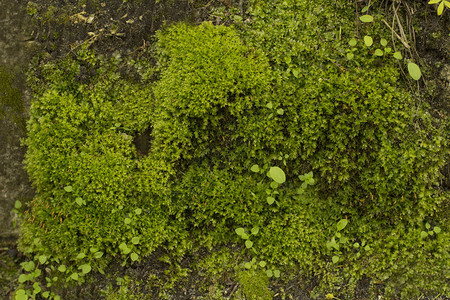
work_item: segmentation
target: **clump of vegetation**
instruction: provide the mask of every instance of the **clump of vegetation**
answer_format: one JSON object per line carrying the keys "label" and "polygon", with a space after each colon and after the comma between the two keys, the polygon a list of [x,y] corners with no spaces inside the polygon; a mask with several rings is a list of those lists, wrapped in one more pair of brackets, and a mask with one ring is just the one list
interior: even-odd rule
{"label": "clump of vegetation", "polygon": [[[318,296],[330,294],[351,298],[359,280],[366,278],[383,285],[385,295],[407,296],[448,290],[446,267],[449,256],[445,243],[449,237],[445,212],[446,194],[438,189],[439,172],[449,155],[443,131],[428,113],[426,106],[417,106],[413,95],[403,88],[396,57],[375,55],[368,46],[357,47],[351,8],[347,3],[280,1],[251,1],[248,20],[237,19],[237,25],[228,27],[203,23],[197,26],[180,23],[158,32],[155,50],[156,71],[145,61],[130,61],[119,57],[101,58],[83,48],[59,63],[46,65],[42,71],[46,81],[36,86],[28,129],[26,165],[38,193],[23,215],[21,247],[32,259],[24,265],[21,294],[51,293],[51,287],[61,282],[83,282],[92,271],[102,272],[111,260],[122,260],[124,265],[138,261],[160,247],[179,257],[205,248],[209,251],[228,244],[241,245],[243,250],[234,270],[246,298],[270,298],[269,277],[290,277],[293,271],[317,277],[320,282],[312,294]],[[150,132],[148,153],[138,155],[133,139],[143,131]],[[374,38],[383,31],[378,27],[365,24],[360,30]],[[47,288],[33,286],[42,277],[48,278]]]}

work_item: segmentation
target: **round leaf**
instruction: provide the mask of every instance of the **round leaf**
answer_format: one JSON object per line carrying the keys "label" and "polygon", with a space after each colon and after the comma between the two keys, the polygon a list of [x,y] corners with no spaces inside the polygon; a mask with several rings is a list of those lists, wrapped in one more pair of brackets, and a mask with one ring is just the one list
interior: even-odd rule
{"label": "round leaf", "polygon": [[361,21],[366,23],[371,22],[373,21],[373,17],[370,15],[364,15],[360,17],[360,19]]}
{"label": "round leaf", "polygon": [[84,259],[82,258],[86,257],[85,253],[79,253],[76,258],[77,259]]}
{"label": "round leaf", "polygon": [[364,42],[367,47],[369,47],[373,44],[373,40],[372,37],[366,35],[365,37],[364,35]]}
{"label": "round leaf", "polygon": [[134,261],[138,260],[139,257],[138,254],[137,254],[133,252],[130,256],[131,260]]}
{"label": "round leaf", "polygon": [[253,242],[249,240],[246,240],[245,243],[246,248],[248,249],[252,247],[253,246]]}
{"label": "round leaf", "polygon": [[138,237],[133,237],[131,241],[132,241],[132,243],[136,245],[137,244],[139,244],[140,240],[140,238]]}
{"label": "round leaf", "polygon": [[75,273],[71,274],[70,278],[74,280],[78,280],[78,273]]}
{"label": "round leaf", "polygon": [[47,257],[44,255],[40,255],[38,259],[41,264],[43,264],[47,261]]}
{"label": "round leaf", "polygon": [[266,270],[266,274],[269,278],[273,276],[273,274],[272,270]]}
{"label": "round leaf", "polygon": [[286,178],[284,171],[281,168],[277,167],[271,167],[269,170],[269,174],[272,179],[276,182],[280,184],[285,182]]}
{"label": "round leaf", "polygon": [[251,233],[254,235],[258,234],[259,230],[259,227],[254,227],[251,229]]}
{"label": "round leaf", "polygon": [[280,276],[280,271],[278,270],[274,270],[273,273],[274,277],[279,278]]}
{"label": "round leaf", "polygon": [[73,190],[72,186],[67,186],[63,188],[65,189],[64,190],[67,192],[72,192]]}
{"label": "round leaf", "polygon": [[333,263],[337,263],[339,261],[339,257],[337,256],[333,256],[332,259]]}
{"label": "round leaf", "polygon": [[136,208],[135,211],[136,215],[140,215],[142,213],[142,209],[138,208]]}
{"label": "round leaf", "polygon": [[16,209],[20,209],[22,207],[22,203],[18,200],[16,200],[15,203],[15,207]]}
{"label": "round leaf", "polygon": [[90,264],[84,264],[80,266],[79,269],[81,269],[82,273],[85,274],[89,273],[90,272],[92,268],[91,268]]}
{"label": "round leaf", "polygon": [[104,253],[100,251],[98,253],[97,251],[94,255],[94,258],[98,259],[102,257]]}
{"label": "round leaf", "polygon": [[127,225],[131,223],[132,220],[129,218],[125,218],[124,222],[126,223],[124,224],[128,224]]}
{"label": "round leaf", "polygon": [[346,219],[341,219],[337,224],[337,230],[339,231],[343,229],[347,226],[348,222],[348,220]]}
{"label": "round leaf", "polygon": [[75,201],[80,207],[83,203],[83,201],[81,197],[77,197],[75,200]]}
{"label": "round leaf", "polygon": [[250,262],[246,262],[244,265],[244,266],[246,269],[250,269],[252,265]]}
{"label": "round leaf", "polygon": [[349,52],[350,53],[346,53],[348,54],[346,55],[348,60],[352,60],[354,58],[354,54]]}
{"label": "round leaf", "polygon": [[421,71],[419,67],[419,66],[414,63],[408,63],[408,71],[411,77],[415,80],[419,80],[421,76]]}
{"label": "round leaf", "polygon": [[357,44],[357,40],[353,38],[351,40],[350,38],[349,44],[352,48],[353,47]]}
{"label": "round leaf", "polygon": [[436,226],[435,225],[434,229],[433,229],[436,234],[439,234],[441,232],[441,228]]}
{"label": "round leaf", "polygon": [[27,281],[28,279],[29,281],[29,279],[28,275],[24,274],[21,274],[18,279],[19,283],[23,283]]}
{"label": "round leaf", "polygon": [[250,170],[253,172],[255,172],[255,173],[260,171],[260,169],[258,165],[256,164],[252,166]]}
{"label": "round leaf", "polygon": [[67,271],[66,270],[66,266],[63,264],[58,267],[58,271],[63,272]]}
{"label": "round leaf", "polygon": [[384,47],[386,47],[387,43],[387,40],[382,38],[380,41],[380,44]]}
{"label": "round leaf", "polygon": [[260,261],[259,264],[260,267],[264,268],[266,266],[266,262],[264,261]]}
{"label": "round leaf", "polygon": [[14,299],[17,300],[27,300],[28,298],[24,289],[20,289],[16,291]]}
{"label": "round leaf", "polygon": [[396,52],[393,54],[394,58],[398,59],[398,60],[402,59],[402,57],[401,53],[397,51],[398,52]]}
{"label": "round leaf", "polygon": [[271,205],[275,202],[275,198],[271,197],[267,197],[267,201],[269,205]]}
{"label": "round leaf", "polygon": [[374,53],[375,56],[383,56],[383,51],[380,49],[376,49]]}
{"label": "round leaf", "polygon": [[237,235],[242,236],[245,232],[244,228],[239,228],[235,229],[236,234],[239,234]]}
{"label": "round leaf", "polygon": [[421,231],[420,235],[422,239],[427,237],[428,236],[427,232],[423,231]]}

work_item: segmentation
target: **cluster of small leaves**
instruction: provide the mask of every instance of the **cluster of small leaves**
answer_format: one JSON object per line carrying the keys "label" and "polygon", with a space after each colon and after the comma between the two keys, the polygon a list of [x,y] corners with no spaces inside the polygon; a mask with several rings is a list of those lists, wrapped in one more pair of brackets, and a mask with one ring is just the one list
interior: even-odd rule
{"label": "cluster of small leaves", "polygon": [[[128,63],[118,56],[101,60],[92,52],[82,49],[75,54],[53,65],[45,65],[42,70],[43,82],[35,87],[28,125],[26,168],[37,190],[37,194],[23,215],[21,249],[38,257],[47,256],[46,266],[54,273],[62,273],[58,278],[83,283],[83,278],[93,270],[101,272],[111,259],[120,256],[136,261],[143,255],[150,253],[167,238],[167,218],[162,211],[162,202],[153,201],[153,194],[163,195],[162,186],[165,175],[148,159],[139,159],[133,144],[133,133],[145,130],[150,124],[149,116],[152,111],[152,94],[149,86],[120,76],[118,70]],[[86,69],[93,75],[87,80],[82,78]],[[40,241],[38,248],[33,242],[36,238]]]}

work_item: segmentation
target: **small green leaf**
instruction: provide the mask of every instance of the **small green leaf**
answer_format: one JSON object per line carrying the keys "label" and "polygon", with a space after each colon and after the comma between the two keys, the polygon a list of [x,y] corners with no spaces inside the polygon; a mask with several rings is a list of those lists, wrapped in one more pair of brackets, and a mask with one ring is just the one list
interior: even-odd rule
{"label": "small green leaf", "polygon": [[430,4],[436,4],[440,2],[442,0],[431,0],[427,3]]}
{"label": "small green leaf", "polygon": [[89,273],[91,271],[91,267],[90,264],[84,264],[80,266],[79,265],[78,269],[81,269],[82,273],[85,274]]}
{"label": "small green leaf", "polygon": [[139,257],[138,254],[137,254],[133,252],[130,256],[131,260],[134,261],[138,260]]}
{"label": "small green leaf", "polygon": [[389,47],[387,47],[384,49],[385,53],[389,53],[393,50]]}
{"label": "small green leaf", "polygon": [[98,248],[94,247],[91,247],[90,250],[91,253],[94,253],[98,251]]}
{"label": "small green leaf", "polygon": [[273,107],[273,104],[270,102],[266,104],[266,107],[270,109],[274,108]]}
{"label": "small green leaf", "polygon": [[47,299],[50,295],[49,291],[46,291],[42,293],[42,296]]}
{"label": "small green leaf", "polygon": [[41,292],[42,288],[41,290],[41,287],[40,287],[38,282],[35,282],[33,285],[33,294],[37,294]]}
{"label": "small green leaf", "polygon": [[140,240],[140,238],[138,237],[133,237],[131,241],[132,241],[132,243],[136,245],[137,244],[139,244]]}
{"label": "small green leaf", "polygon": [[279,184],[277,182],[273,181],[270,183],[270,187],[273,189],[277,189],[279,186]]}
{"label": "small green leaf", "polygon": [[21,264],[23,267],[25,271],[30,272],[34,269],[35,269],[35,263],[32,261],[27,261],[29,262],[25,262]]}
{"label": "small green leaf", "polygon": [[17,209],[20,209],[22,207],[22,203],[18,200],[16,200],[15,203],[14,207]]}
{"label": "small green leaf", "polygon": [[428,223],[425,224],[426,229],[430,229],[431,225]]}
{"label": "small green leaf", "polygon": [[253,246],[253,242],[249,240],[246,240],[245,243],[246,248],[248,249],[252,247]]}
{"label": "small green leaf", "polygon": [[273,197],[269,197],[271,196],[267,197],[267,201],[269,205],[271,205],[275,202],[275,198]]}
{"label": "small green leaf", "polygon": [[280,271],[279,270],[275,270],[274,269],[273,274],[275,278],[279,278],[280,276]]}
{"label": "small green leaf", "polygon": [[73,190],[72,186],[67,186],[63,188],[65,189],[64,190],[67,192],[72,192]]}
{"label": "small green leaf", "polygon": [[360,20],[365,23],[371,22],[373,21],[373,17],[370,15],[364,15],[360,17]]}
{"label": "small green leaf", "polygon": [[371,36],[366,36],[368,35],[364,36],[364,42],[367,47],[368,47],[372,46],[373,42],[373,40]]}
{"label": "small green leaf", "polygon": [[98,259],[102,257],[104,253],[104,252],[99,251],[99,252],[94,253],[94,258]]}
{"label": "small green leaf", "polygon": [[370,6],[370,5],[366,6],[360,11],[363,13],[367,12]]}
{"label": "small green leaf", "polygon": [[264,261],[260,261],[259,264],[260,267],[264,268],[266,266],[266,262]]}
{"label": "small green leaf", "polygon": [[380,40],[380,44],[384,47],[388,46],[387,45],[387,40],[383,38]]}
{"label": "small green leaf", "polygon": [[419,67],[419,66],[414,63],[408,63],[408,71],[411,77],[415,80],[419,80],[421,76],[421,71]]}
{"label": "small green leaf", "polygon": [[18,290],[17,290],[15,294],[15,298],[13,299],[18,300],[28,300],[28,295],[27,297],[26,293],[24,289],[20,289]]}
{"label": "small green leaf", "polygon": [[81,197],[77,197],[75,200],[76,204],[80,205],[79,206],[83,205],[83,199]]}
{"label": "small green leaf", "polygon": [[77,259],[82,259],[87,256],[86,255],[86,254],[82,252],[78,254],[76,258]]}
{"label": "small green leaf", "polygon": [[358,242],[356,242],[353,244],[354,248],[359,248],[360,246]]}
{"label": "small green leaf", "polygon": [[352,60],[354,58],[354,54],[349,52],[350,53],[346,53],[348,54],[346,55],[348,60]]}
{"label": "small green leaf", "polygon": [[18,279],[19,283],[23,283],[29,280],[29,276],[25,274],[21,274]]}
{"label": "small green leaf", "polygon": [[433,228],[433,229],[436,234],[439,234],[441,232],[441,228],[436,226]]}
{"label": "small green leaf", "polygon": [[403,58],[401,53],[397,51],[398,52],[396,52],[393,54],[394,58],[395,58],[399,60]]}
{"label": "small green leaf", "polygon": [[273,275],[273,274],[272,270],[266,270],[266,273],[267,277],[271,278]]}
{"label": "small green leaf", "polygon": [[246,262],[244,265],[244,266],[246,269],[250,269],[252,266],[252,264],[250,262]]}
{"label": "small green leaf", "polygon": [[277,114],[282,115],[284,114],[284,109],[280,108],[278,109],[277,110]]}
{"label": "small green leaf", "polygon": [[346,227],[348,223],[348,220],[346,219],[341,219],[337,224],[337,230],[340,231]]}
{"label": "small green leaf", "polygon": [[59,266],[58,269],[59,272],[65,272],[66,270],[66,266],[63,264]]}
{"label": "small green leaf", "polygon": [[353,47],[357,44],[357,40],[353,38],[351,40],[350,38],[349,44],[352,48]]}
{"label": "small green leaf", "polygon": [[74,273],[70,275],[70,278],[74,280],[78,280],[78,273]]}
{"label": "small green leaf", "polygon": [[339,257],[337,256],[333,256],[332,259],[333,263],[337,263],[339,261]]}
{"label": "small green leaf", "polygon": [[280,184],[284,183],[286,179],[285,173],[284,172],[281,168],[277,167],[271,167],[269,170],[269,174],[272,179],[276,182]]}
{"label": "small green leaf", "polygon": [[254,235],[258,234],[259,230],[259,227],[254,227],[251,229],[251,233]]}
{"label": "small green leaf", "polygon": [[135,211],[136,215],[140,215],[142,213],[142,209],[138,208],[136,208]]}
{"label": "small green leaf", "polygon": [[239,234],[237,235],[242,236],[245,232],[244,228],[239,228],[235,229],[236,234]]}
{"label": "small green leaf", "polygon": [[367,245],[363,248],[367,251],[369,251],[371,249],[369,245]]}
{"label": "small green leaf", "polygon": [[124,224],[128,224],[127,225],[131,223],[132,220],[129,218],[125,218],[124,222],[126,223]]}
{"label": "small green leaf", "polygon": [[253,172],[255,172],[255,173],[260,171],[260,169],[258,165],[256,164],[252,166],[250,170]]}
{"label": "small green leaf", "polygon": [[43,264],[47,261],[47,257],[44,255],[40,255],[38,258],[38,259],[41,264]]}
{"label": "small green leaf", "polygon": [[381,49],[376,49],[374,53],[375,56],[383,56],[384,53],[383,52]]}

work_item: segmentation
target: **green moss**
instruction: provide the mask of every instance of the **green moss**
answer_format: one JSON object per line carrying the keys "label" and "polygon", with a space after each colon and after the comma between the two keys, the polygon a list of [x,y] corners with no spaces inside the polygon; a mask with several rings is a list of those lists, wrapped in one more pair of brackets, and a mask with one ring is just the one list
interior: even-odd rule
{"label": "green moss", "polygon": [[250,300],[268,300],[273,299],[273,294],[270,290],[268,286],[269,280],[265,273],[263,271],[248,270],[242,271],[237,274],[238,281],[241,285],[240,289],[243,293],[245,295],[245,299]]}

